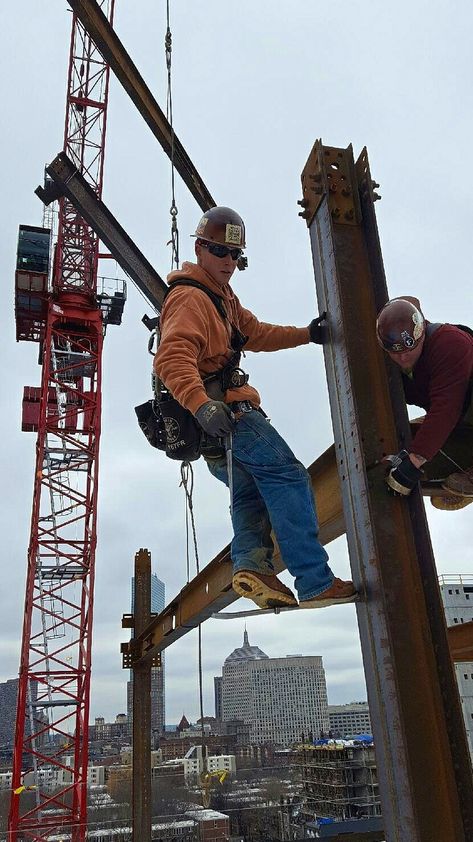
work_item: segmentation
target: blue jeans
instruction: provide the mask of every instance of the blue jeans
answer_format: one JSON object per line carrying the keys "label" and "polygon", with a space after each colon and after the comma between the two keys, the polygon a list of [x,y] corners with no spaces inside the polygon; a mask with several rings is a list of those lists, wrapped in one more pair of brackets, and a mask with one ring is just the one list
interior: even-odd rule
{"label": "blue jeans", "polygon": [[[328,563],[328,555],[318,540],[318,523],[311,483],[306,469],[296,458],[284,440],[260,412],[254,410],[243,414],[237,422],[233,435],[233,523],[234,535],[231,546],[234,573],[244,569],[271,575],[274,571],[272,560],[274,547],[271,538],[271,526],[274,531],[284,563],[295,578],[295,586],[300,600],[312,598],[330,587],[334,577]],[[210,472],[228,486],[228,476],[225,457],[207,461]]]}

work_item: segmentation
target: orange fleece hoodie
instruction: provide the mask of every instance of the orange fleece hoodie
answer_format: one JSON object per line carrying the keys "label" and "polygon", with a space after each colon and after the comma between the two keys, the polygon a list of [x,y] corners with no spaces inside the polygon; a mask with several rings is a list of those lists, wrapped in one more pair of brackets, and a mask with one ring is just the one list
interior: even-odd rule
{"label": "orange fleece hoodie", "polygon": [[[202,381],[202,376],[222,368],[232,355],[231,342],[231,326],[229,322],[224,322],[210,298],[202,291],[194,287],[179,286],[166,299],[161,316],[161,342],[153,363],[155,371],[179,403],[194,413],[209,399]],[[308,344],[310,340],[308,327],[279,326],[261,322],[248,310],[243,308],[230,286],[220,287],[209,274],[196,264],[185,262],[180,270],[171,272],[167,279],[171,287],[174,280],[187,278],[196,280],[223,298],[228,317],[232,324],[248,337],[244,351],[273,351]],[[248,400],[259,407],[260,397],[256,390],[248,384],[240,388],[226,390],[225,402]]]}

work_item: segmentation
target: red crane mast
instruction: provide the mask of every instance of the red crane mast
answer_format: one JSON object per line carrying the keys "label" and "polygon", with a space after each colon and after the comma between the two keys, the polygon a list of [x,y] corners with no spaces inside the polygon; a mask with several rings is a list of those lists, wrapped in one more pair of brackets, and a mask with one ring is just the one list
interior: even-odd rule
{"label": "red crane mast", "polygon": [[[56,833],[78,842],[86,838],[88,729],[101,406],[101,365],[103,338],[107,323],[120,324],[126,294],[124,285],[110,293],[98,287],[99,240],[68,199],[61,199],[52,274],[49,270],[50,230],[20,225],[17,262],[15,300],[17,339],[38,342],[42,375],[40,388],[24,387],[22,429],[37,432],[36,459],[17,708],[9,830],[13,842],[17,840],[46,840]],[[65,151],[100,198],[102,187],[109,80],[109,68],[75,14],[72,23],[64,144]],[[100,6],[112,25],[115,0],[102,0]]]}

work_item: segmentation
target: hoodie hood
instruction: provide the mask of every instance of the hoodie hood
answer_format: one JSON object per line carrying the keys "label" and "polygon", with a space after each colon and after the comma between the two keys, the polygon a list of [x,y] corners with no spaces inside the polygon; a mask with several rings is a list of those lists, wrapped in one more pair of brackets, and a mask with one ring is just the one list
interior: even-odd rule
{"label": "hoodie hood", "polygon": [[221,286],[202,268],[197,264],[185,261],[182,265],[181,269],[175,270],[168,274],[167,279],[169,285],[172,286],[173,282],[179,280],[192,279],[206,286],[214,293],[224,299],[227,305],[227,312],[232,322],[238,326],[237,303],[237,298],[229,284]]}

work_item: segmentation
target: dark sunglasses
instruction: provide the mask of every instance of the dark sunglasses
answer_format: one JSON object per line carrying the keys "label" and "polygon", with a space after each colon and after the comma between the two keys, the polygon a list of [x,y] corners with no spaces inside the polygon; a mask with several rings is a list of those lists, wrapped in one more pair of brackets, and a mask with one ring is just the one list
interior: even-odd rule
{"label": "dark sunglasses", "polygon": [[243,255],[243,249],[235,247],[236,248],[230,248],[224,245],[206,242],[199,240],[200,245],[208,250],[210,254],[219,258],[223,258],[230,254],[232,260],[236,261]]}

